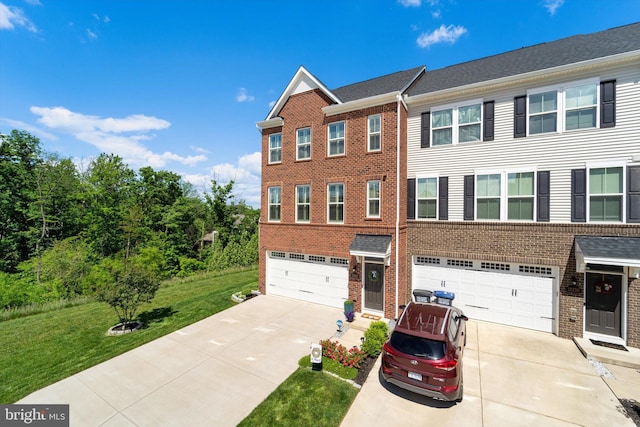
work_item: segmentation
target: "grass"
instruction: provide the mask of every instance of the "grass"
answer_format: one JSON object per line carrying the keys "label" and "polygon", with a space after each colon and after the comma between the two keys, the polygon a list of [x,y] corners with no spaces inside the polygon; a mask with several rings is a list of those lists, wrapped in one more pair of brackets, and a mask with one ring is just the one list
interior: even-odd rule
{"label": "grass", "polygon": [[270,425],[285,426],[329,426],[333,427],[339,426],[356,396],[358,391],[355,387],[340,379],[330,375],[304,367],[300,367],[245,418],[238,426],[266,426]]}
{"label": "grass", "polygon": [[[346,367],[341,364],[335,360],[323,357],[323,369],[333,373],[337,375],[342,378],[349,380],[354,380],[358,373],[358,369],[353,367]],[[313,367],[309,356],[307,355],[299,360],[299,366],[309,368]]]}
{"label": "grass", "polygon": [[207,275],[188,280],[175,280],[164,283],[158,291],[152,303],[141,306],[139,318],[147,323],[146,327],[138,332],[116,337],[107,336],[106,331],[117,322],[117,317],[111,308],[105,303],[92,302],[81,305],[45,312],[0,322],[0,404],[12,403],[39,389],[153,340],[232,306],[231,294],[238,291],[246,291],[257,287],[258,269],[254,268]]}

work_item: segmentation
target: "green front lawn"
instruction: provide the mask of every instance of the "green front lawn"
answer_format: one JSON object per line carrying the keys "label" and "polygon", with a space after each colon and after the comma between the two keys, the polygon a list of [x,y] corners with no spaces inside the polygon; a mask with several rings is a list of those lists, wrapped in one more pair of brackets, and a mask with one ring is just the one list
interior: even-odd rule
{"label": "green front lawn", "polygon": [[247,416],[239,425],[240,427],[254,426],[329,426],[334,427],[339,425],[350,407],[358,392],[354,386],[340,379],[322,372],[313,371],[309,368],[301,367],[296,371]]}
{"label": "green front lawn", "polygon": [[107,304],[95,302],[0,322],[0,404],[12,403],[37,390],[202,319],[234,305],[231,299],[231,293],[257,288],[258,272],[255,268],[212,275],[190,281],[171,281],[162,285],[152,303],[141,306],[140,316],[147,324],[146,328],[137,332],[116,337],[107,336],[106,331],[118,321],[115,313]]}

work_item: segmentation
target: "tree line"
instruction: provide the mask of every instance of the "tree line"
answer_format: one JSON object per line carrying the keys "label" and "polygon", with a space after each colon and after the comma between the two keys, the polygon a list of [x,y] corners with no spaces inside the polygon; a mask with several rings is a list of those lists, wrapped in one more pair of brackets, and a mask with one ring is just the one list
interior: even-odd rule
{"label": "tree line", "polygon": [[154,277],[164,278],[258,263],[258,220],[260,213],[241,200],[237,201],[233,193],[233,181],[223,185],[213,180],[210,189],[203,195],[176,173],[144,167],[135,172],[117,155],[103,153],[89,163],[85,170],[80,170],[71,159],[43,151],[39,139],[24,131],[14,130],[8,135],[0,135],[0,307],[14,307],[30,303],[95,294],[101,284],[109,281],[109,272],[120,271],[127,265],[143,268]]}

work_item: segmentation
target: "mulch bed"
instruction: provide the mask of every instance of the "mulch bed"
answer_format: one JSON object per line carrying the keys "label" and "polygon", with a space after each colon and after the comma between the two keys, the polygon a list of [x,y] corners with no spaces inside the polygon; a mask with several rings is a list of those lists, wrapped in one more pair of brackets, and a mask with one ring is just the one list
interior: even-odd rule
{"label": "mulch bed", "polygon": [[362,386],[368,377],[370,372],[373,368],[376,362],[377,358],[367,357],[361,364],[359,369],[357,375],[354,380],[355,383]]}
{"label": "mulch bed", "polygon": [[620,399],[620,402],[626,411],[626,415],[638,426],[640,427],[640,403],[634,400],[624,399]]}

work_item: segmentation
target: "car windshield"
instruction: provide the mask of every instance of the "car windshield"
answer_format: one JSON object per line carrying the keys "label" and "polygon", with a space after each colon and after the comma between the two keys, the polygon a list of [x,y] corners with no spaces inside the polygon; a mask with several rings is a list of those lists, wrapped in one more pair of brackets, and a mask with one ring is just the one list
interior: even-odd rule
{"label": "car windshield", "polygon": [[406,354],[416,357],[434,360],[440,359],[445,356],[446,349],[445,342],[418,337],[396,331],[392,333],[390,340],[390,344],[396,349]]}

